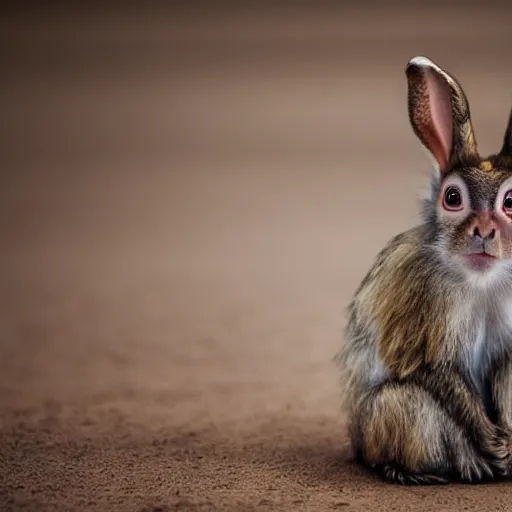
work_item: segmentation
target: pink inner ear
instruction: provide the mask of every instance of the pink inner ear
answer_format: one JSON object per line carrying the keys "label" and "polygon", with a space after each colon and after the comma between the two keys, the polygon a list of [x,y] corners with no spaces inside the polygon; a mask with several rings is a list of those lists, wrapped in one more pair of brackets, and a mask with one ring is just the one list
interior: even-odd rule
{"label": "pink inner ear", "polygon": [[449,160],[452,146],[453,128],[452,110],[449,86],[441,81],[442,79],[434,74],[430,69],[426,73],[426,80],[430,106],[432,126],[432,136],[438,140],[434,140],[431,149],[442,170],[446,166]]}

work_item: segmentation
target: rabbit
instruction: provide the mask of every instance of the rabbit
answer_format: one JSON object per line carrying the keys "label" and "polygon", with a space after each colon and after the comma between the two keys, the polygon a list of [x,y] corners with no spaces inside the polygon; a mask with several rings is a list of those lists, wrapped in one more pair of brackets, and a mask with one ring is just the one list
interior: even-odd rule
{"label": "rabbit", "polygon": [[404,485],[445,484],[451,482],[475,483],[507,478],[512,473],[512,110],[500,152],[484,158],[478,154],[467,98],[457,79],[427,57],[416,56],[406,64],[408,118],[413,131],[434,164],[431,181],[418,224],[392,238],[378,255],[348,304],[342,347],[336,355],[341,372],[343,406],[348,420],[347,431],[356,460],[386,481]]}

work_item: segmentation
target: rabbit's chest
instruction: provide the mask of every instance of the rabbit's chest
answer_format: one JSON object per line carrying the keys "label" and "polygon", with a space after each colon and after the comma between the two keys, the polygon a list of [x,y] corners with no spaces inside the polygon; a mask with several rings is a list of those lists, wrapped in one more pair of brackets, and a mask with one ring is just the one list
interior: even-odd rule
{"label": "rabbit's chest", "polygon": [[503,357],[512,352],[512,300],[501,302],[500,307],[488,308],[479,308],[472,311],[471,318],[466,322],[467,328],[461,335],[461,361],[462,365],[479,391],[483,394],[487,382],[492,379],[497,364]]}

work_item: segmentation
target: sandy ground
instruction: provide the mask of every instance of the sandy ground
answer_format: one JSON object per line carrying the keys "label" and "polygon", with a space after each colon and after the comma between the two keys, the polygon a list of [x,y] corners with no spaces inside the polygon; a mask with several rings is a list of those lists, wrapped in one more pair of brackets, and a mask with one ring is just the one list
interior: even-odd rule
{"label": "sandy ground", "polygon": [[436,7],[367,6],[361,9],[282,7],[135,9],[70,8],[56,12],[39,6],[6,13],[1,19],[2,76],[0,223],[0,510],[163,511],[179,510],[512,511],[512,484],[403,489],[382,483],[351,462],[338,403],[337,375],[332,358],[341,345],[345,306],[382,243],[417,220],[418,196],[428,177],[429,163],[409,128],[406,112],[404,65],[414,54],[426,54],[453,71],[466,88],[482,153],[499,149],[511,99],[509,7],[449,9],[441,3]]}

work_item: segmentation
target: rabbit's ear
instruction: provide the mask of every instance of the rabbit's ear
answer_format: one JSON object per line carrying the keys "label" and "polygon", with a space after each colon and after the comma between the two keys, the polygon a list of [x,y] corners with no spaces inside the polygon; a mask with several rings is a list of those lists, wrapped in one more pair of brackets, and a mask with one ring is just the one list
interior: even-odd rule
{"label": "rabbit's ear", "polygon": [[502,148],[500,154],[504,156],[512,156],[512,111],[511,109],[509,116],[507,128],[505,134]]}
{"label": "rabbit's ear", "polygon": [[478,158],[478,153],[471,122],[469,106],[465,94],[455,78],[451,76],[428,58],[419,56],[410,60],[406,68],[406,73],[408,84],[408,110],[410,122],[416,135],[433,156],[437,162],[441,172],[446,171],[449,166]]}

